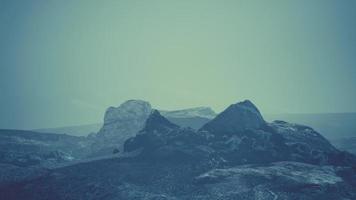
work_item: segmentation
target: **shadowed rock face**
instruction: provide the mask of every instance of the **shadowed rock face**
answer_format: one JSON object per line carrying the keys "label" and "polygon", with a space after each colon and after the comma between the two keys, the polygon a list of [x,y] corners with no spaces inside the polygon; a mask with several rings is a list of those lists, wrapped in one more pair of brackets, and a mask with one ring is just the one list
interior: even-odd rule
{"label": "shadowed rock face", "polygon": [[160,115],[160,113],[156,110],[154,110],[146,121],[145,126],[143,129],[143,131],[148,131],[153,132],[151,131],[162,132],[167,132],[172,129],[176,129],[180,127],[172,123],[164,117]]}
{"label": "shadowed rock face", "polygon": [[231,105],[221,113],[215,118],[202,127],[201,130],[209,131],[213,133],[234,133],[243,131],[249,129],[257,129],[266,124],[264,120],[256,106],[251,102],[249,100],[245,100],[245,101]]}
{"label": "shadowed rock face", "polygon": [[179,162],[183,160],[190,162],[192,158],[195,161],[200,159],[207,155],[204,151],[205,150],[198,147],[203,144],[204,138],[195,133],[192,129],[182,128],[172,123],[162,116],[160,114],[158,111],[154,111],[147,120],[145,127],[134,137],[129,139],[125,142],[124,149],[127,152],[133,151],[142,149],[141,158],[145,159],[147,158],[151,160],[161,160]]}
{"label": "shadowed rock face", "polygon": [[307,126],[289,123],[282,121],[275,121],[268,124],[268,128],[272,128],[272,131],[283,137],[284,142],[289,150],[289,160],[318,164],[344,165],[349,165],[356,164],[356,157],[348,152],[341,151],[337,149],[326,139],[320,134],[313,129]]}
{"label": "shadowed rock face", "polygon": [[134,137],[127,140],[124,145],[124,150],[127,152],[134,151],[143,148],[147,154],[148,150],[149,151],[153,150],[162,146],[167,145],[169,138],[175,136],[177,131],[179,131],[179,127],[176,125],[170,122],[165,118],[155,109],[151,114],[146,121],[145,127]]}

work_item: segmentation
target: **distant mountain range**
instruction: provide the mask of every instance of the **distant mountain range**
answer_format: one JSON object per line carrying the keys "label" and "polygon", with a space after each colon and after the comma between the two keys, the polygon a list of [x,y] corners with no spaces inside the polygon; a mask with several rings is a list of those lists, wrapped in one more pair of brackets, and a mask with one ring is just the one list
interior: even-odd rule
{"label": "distant mountain range", "polygon": [[[22,133],[13,135],[4,130],[1,142],[8,146],[18,144],[24,149],[28,143],[35,146],[45,138],[44,147],[57,143],[60,150],[62,141],[69,139],[80,143],[65,147],[68,154],[84,151],[88,152],[87,156],[97,158],[92,160],[78,159],[84,162],[74,162],[49,168],[41,163],[23,167],[15,163],[3,162],[0,158],[0,195],[5,199],[102,199],[106,200],[121,199],[163,199],[170,200],[235,199],[260,200],[279,199],[291,200],[296,199],[310,200],[319,199],[356,199],[356,156],[347,152],[341,151],[335,147],[324,137],[312,128],[307,126],[281,121],[268,122],[263,117],[256,106],[248,100],[230,105],[226,109],[197,129],[178,126],[152,107],[148,102],[136,100],[125,102],[118,107],[109,108],[106,112],[103,125],[98,133],[85,137],[76,137],[63,135],[59,138],[53,138],[47,134]],[[100,157],[109,153],[117,156],[107,157]],[[23,154],[17,150],[12,155]],[[11,151],[12,147],[5,150]]]}
{"label": "distant mountain range", "polygon": [[[316,113],[314,114],[266,114],[265,117],[267,121],[282,120],[294,123],[303,124],[310,126],[314,128],[321,133],[326,137],[331,140],[352,137],[356,137],[356,113]],[[180,112],[183,111],[196,110],[196,107],[191,109],[187,109],[174,111],[163,111],[161,114],[171,121],[181,126],[186,127],[190,126],[195,129],[199,128],[210,120],[213,115],[209,115],[205,116],[198,113],[194,115],[191,113]],[[98,132],[102,125],[102,123],[97,123],[95,124],[90,124],[64,127],[40,129],[33,130],[38,132],[51,133],[67,134],[77,136],[85,136],[89,134],[94,132]],[[207,107],[206,106],[207,110],[212,110]],[[175,113],[179,113],[179,115],[175,115]],[[201,107],[197,108],[200,109]]]}
{"label": "distant mountain range", "polygon": [[86,136],[90,134],[90,133],[94,133],[98,132],[102,125],[102,123],[96,123],[94,124],[87,124],[72,126],[68,126],[52,128],[34,129],[33,131],[37,132],[46,133],[67,134],[75,136]]}
{"label": "distant mountain range", "polygon": [[189,118],[198,117],[202,118],[213,119],[217,114],[209,107],[195,107],[197,108],[193,108],[178,110],[168,111],[164,110],[160,110],[161,115],[165,116],[167,118]]}
{"label": "distant mountain range", "polygon": [[[216,116],[216,113],[209,107],[196,107],[192,108],[179,110],[166,111],[168,110],[160,111],[161,114],[171,121],[183,127],[190,127],[195,129],[199,129],[203,125]],[[94,124],[90,124],[74,126],[62,127],[53,128],[39,129],[35,129],[34,131],[46,133],[50,133],[67,134],[75,136],[86,136],[92,133],[97,133],[103,125],[102,123],[96,123]],[[134,100],[130,102],[135,102]],[[140,100],[136,100],[136,102],[138,101]],[[114,107],[111,108],[114,109]]]}

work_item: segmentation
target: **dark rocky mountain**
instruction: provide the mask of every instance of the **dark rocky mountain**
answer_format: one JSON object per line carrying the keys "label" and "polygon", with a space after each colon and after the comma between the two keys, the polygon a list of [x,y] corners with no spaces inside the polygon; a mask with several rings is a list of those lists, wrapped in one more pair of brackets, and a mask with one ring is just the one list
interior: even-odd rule
{"label": "dark rocky mountain", "polygon": [[[149,151],[156,157],[162,153],[169,157],[180,157],[183,155],[190,157],[208,157],[222,165],[232,165],[250,163],[260,163],[289,160],[315,164],[348,165],[352,163],[356,163],[356,159],[353,155],[346,152],[339,151],[322,136],[311,128],[305,126],[279,121],[271,123],[266,123],[257,108],[249,101],[245,101],[230,106],[224,111],[211,121],[204,125],[197,133],[190,129],[181,129],[173,125],[156,111],[148,119],[145,128],[136,137],[132,138],[125,143],[125,151],[131,151],[143,148],[144,152]],[[195,148],[199,146],[200,152]]]}
{"label": "dark rocky mountain", "polygon": [[203,126],[201,130],[205,130],[213,133],[218,132],[220,134],[241,132],[250,129],[257,129],[266,124],[258,109],[248,100],[242,102],[231,105],[211,121]]}
{"label": "dark rocky mountain", "polygon": [[197,134],[193,129],[187,128],[182,128],[172,123],[162,116],[158,111],[154,111],[147,120],[146,125],[135,137],[131,138],[125,142],[124,149],[126,152],[130,152],[138,150],[142,150],[140,155],[141,159],[148,159],[152,161],[163,160],[175,162],[182,162],[182,160],[191,161],[191,159],[199,160],[209,155],[202,145],[204,141],[204,138]]}
{"label": "dark rocky mountain", "polygon": [[142,131],[152,132],[165,133],[169,133],[172,129],[176,129],[180,127],[179,126],[174,124],[168,120],[164,117],[160,115],[160,114],[157,110],[153,110],[152,112],[146,121],[145,125]]}
{"label": "dark rocky mountain", "polygon": [[180,127],[171,122],[155,110],[150,111],[140,131],[124,143],[124,153],[114,158],[95,160],[42,171],[32,170],[35,176],[22,176],[17,181],[4,177],[5,183],[0,186],[0,197],[6,199],[108,199],[194,199],[198,200],[207,199],[259,199],[263,200],[276,199],[284,199],[288,200],[297,199],[356,199],[356,161],[354,155],[338,150],[322,136],[310,127],[279,121],[269,123],[265,121],[256,107],[249,101],[245,101],[230,106],[224,111],[197,131],[193,129]]}

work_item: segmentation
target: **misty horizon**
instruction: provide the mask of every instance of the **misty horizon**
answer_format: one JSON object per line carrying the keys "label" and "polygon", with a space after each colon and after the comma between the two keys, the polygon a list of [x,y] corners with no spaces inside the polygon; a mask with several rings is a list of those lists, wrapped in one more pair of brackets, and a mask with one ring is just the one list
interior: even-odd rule
{"label": "misty horizon", "polygon": [[[101,117],[96,121],[80,123],[58,124],[60,125],[45,127],[47,126],[33,127],[0,127],[2,129],[11,129],[30,130],[51,129],[61,128],[68,127],[77,127],[96,124],[98,125],[102,125],[105,112],[109,107],[119,107],[117,106],[112,105],[114,106],[108,106],[107,108],[103,109],[101,113]],[[286,115],[292,115],[290,116],[297,115],[339,115],[356,114],[356,112],[323,112],[317,113],[313,112],[307,113],[309,112],[299,113],[264,113],[262,109],[261,111],[262,115],[270,119],[270,121],[277,120],[283,120],[283,118],[272,118],[275,117]],[[173,111],[186,110],[203,107],[206,108],[210,108],[217,114],[218,114],[227,108],[230,105],[227,105],[224,109],[219,112],[218,112],[211,107],[209,106],[200,106],[184,108],[176,109],[164,109],[153,107],[156,109],[160,111]]]}

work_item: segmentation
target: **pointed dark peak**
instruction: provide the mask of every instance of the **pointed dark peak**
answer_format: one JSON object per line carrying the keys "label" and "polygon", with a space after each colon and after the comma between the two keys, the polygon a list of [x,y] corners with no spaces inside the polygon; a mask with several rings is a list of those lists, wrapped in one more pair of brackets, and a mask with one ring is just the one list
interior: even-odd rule
{"label": "pointed dark peak", "polygon": [[261,114],[256,106],[249,100],[246,100],[241,102],[231,105],[211,121],[202,127],[201,130],[206,130],[212,132],[219,133],[217,132],[226,133],[233,133],[240,132],[247,129],[257,129],[266,123],[265,122]]}
{"label": "pointed dark peak", "polygon": [[163,131],[171,129],[175,129],[179,128],[179,126],[175,124],[174,124],[164,117],[162,116],[158,110],[153,110],[146,121],[145,127],[144,127],[143,131]]}

